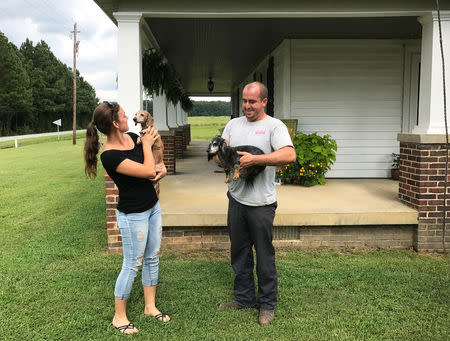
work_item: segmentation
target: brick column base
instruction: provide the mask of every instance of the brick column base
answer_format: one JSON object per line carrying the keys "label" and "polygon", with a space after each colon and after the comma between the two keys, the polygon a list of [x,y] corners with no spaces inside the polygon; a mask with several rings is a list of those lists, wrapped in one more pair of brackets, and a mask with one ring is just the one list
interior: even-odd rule
{"label": "brick column base", "polygon": [[185,149],[187,149],[187,147],[190,143],[190,125],[188,124],[184,126],[184,137]]}
{"label": "brick column base", "polygon": [[[450,247],[450,232],[448,227],[443,228],[444,216],[443,207],[445,172],[445,144],[442,142],[444,137],[440,135],[399,134],[398,140],[400,141],[400,167],[399,190],[399,197],[403,202],[419,211],[419,216],[415,244],[416,251],[428,251],[439,252],[448,251]],[[450,223],[450,211],[446,211],[446,224]],[[447,173],[448,186],[450,184],[450,178]],[[450,196],[448,196],[447,205],[450,205]],[[449,187],[446,194],[450,193]],[[445,231],[445,241],[443,237]]]}
{"label": "brick column base", "polygon": [[175,155],[176,159],[182,159],[184,155],[184,146],[183,148],[184,140],[184,135],[183,133],[184,129],[182,128],[176,128],[175,131]]}
{"label": "brick column base", "polygon": [[174,175],[176,171],[176,166],[175,143],[175,134],[171,131],[167,132],[160,132],[160,134],[162,141],[164,145],[164,150],[163,159],[167,170],[167,174],[170,175]]}
{"label": "brick column base", "polygon": [[186,126],[183,126],[183,151],[186,151],[187,149],[188,142],[187,137],[187,133]]}
{"label": "brick column base", "polygon": [[188,124],[186,125],[187,129],[186,127],[187,131],[187,142],[188,140],[187,144],[189,145],[191,141],[191,128],[190,124]]}
{"label": "brick column base", "polygon": [[122,238],[120,234],[120,231],[117,225],[117,218],[116,209],[118,201],[118,189],[114,182],[108,175],[105,170],[105,187],[106,213],[107,235],[107,241],[108,251],[112,253],[122,253]]}

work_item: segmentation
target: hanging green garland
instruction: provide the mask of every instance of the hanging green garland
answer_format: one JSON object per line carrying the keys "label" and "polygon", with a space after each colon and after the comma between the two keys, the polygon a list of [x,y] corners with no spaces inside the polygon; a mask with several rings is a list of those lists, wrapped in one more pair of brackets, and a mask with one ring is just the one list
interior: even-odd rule
{"label": "hanging green garland", "polygon": [[169,101],[175,105],[179,103],[185,112],[191,112],[193,108],[193,104],[185,90],[180,86],[179,77],[171,66],[165,62],[162,54],[159,50],[153,49],[149,49],[144,52],[142,61],[143,71],[143,84],[147,93],[161,95],[164,93]]}
{"label": "hanging green garland", "polygon": [[193,104],[189,97],[187,93],[184,92],[181,97],[181,101],[180,99],[182,109],[186,112],[192,112],[193,108]]}

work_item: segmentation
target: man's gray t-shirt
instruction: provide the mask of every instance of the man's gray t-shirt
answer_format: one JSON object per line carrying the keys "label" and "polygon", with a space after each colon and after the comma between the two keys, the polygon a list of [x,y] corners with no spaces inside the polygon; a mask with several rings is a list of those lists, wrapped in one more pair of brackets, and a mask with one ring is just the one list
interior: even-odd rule
{"label": "man's gray t-shirt", "polygon": [[[222,136],[229,144],[232,147],[243,145],[250,145],[258,147],[267,154],[286,146],[293,146],[289,133],[285,124],[278,119],[268,116],[261,120],[254,122],[249,122],[245,116],[230,120],[224,130]],[[246,185],[244,180],[231,181],[228,185],[229,193],[234,199],[242,204],[250,206],[262,206],[271,204],[276,201],[275,178],[276,166],[266,166],[265,170],[254,179],[253,186]]]}

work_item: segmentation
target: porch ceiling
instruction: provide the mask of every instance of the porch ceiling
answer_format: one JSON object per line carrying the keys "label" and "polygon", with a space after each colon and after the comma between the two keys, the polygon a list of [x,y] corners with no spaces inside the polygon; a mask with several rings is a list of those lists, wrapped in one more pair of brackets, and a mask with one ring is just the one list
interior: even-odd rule
{"label": "porch ceiling", "polygon": [[146,21],[152,33],[164,54],[177,71],[186,90],[193,95],[209,95],[207,88],[208,77],[212,77],[215,84],[213,95],[230,95],[233,86],[239,83],[285,38],[296,39],[416,39],[421,37],[421,26],[416,17],[382,17],[360,18],[183,18],[147,17]]}

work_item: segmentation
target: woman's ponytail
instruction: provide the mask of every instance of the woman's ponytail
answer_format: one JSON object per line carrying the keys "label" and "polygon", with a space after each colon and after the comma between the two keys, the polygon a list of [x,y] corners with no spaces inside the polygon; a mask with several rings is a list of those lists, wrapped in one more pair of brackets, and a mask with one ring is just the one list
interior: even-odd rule
{"label": "woman's ponytail", "polygon": [[97,155],[100,147],[99,143],[99,139],[98,135],[97,130],[93,121],[91,121],[87,127],[86,136],[86,140],[84,148],[85,168],[85,172],[87,176],[91,178],[95,178],[97,174]]}
{"label": "woman's ponytail", "polygon": [[100,149],[99,138],[97,130],[108,136],[113,128],[113,121],[118,122],[118,112],[120,108],[119,104],[116,102],[103,102],[94,109],[92,121],[87,125],[86,140],[84,149],[85,167],[85,172],[88,177],[95,178],[97,174],[97,155]]}

